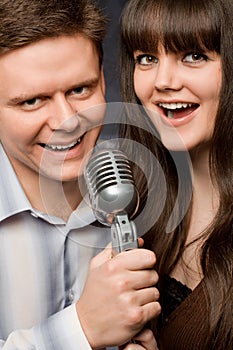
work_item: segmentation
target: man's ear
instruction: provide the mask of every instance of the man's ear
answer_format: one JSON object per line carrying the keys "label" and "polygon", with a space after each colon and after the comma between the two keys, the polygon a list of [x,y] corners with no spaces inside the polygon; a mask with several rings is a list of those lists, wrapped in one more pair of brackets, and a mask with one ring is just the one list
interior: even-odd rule
{"label": "man's ear", "polygon": [[106,87],[104,73],[103,64],[101,67],[101,86],[104,96],[106,92]]}

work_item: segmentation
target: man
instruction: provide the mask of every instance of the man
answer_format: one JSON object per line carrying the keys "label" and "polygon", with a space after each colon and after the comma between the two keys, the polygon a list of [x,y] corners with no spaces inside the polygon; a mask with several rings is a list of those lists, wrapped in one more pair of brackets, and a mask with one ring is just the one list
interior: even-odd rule
{"label": "man", "polygon": [[152,269],[156,259],[152,252],[141,249],[125,252],[111,258],[111,249],[107,248],[93,259],[88,272],[89,262],[109,240],[109,233],[97,225],[91,209],[83,198],[83,194],[78,185],[78,179],[83,176],[82,163],[95,144],[103,123],[105,86],[102,70],[102,52],[101,43],[105,28],[105,21],[96,7],[88,0],[15,0],[2,0],[0,4],[0,78],[0,156],[1,162],[0,199],[0,349],[92,349],[123,344],[141,330],[146,322],[159,313],[158,294],[157,289],[153,287],[157,281],[157,275]]}

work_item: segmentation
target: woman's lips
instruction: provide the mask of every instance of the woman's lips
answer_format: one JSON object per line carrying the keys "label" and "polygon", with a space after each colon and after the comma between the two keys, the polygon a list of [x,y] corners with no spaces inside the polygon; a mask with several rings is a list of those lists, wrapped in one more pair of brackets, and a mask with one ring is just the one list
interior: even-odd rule
{"label": "woman's lips", "polygon": [[194,116],[194,112],[199,108],[199,104],[185,103],[158,103],[157,106],[159,110],[159,113],[162,118],[166,123],[167,124],[175,126],[183,125],[191,120]]}
{"label": "woman's lips", "polygon": [[163,115],[170,119],[177,119],[186,117],[199,107],[199,105],[198,104],[186,103],[162,103],[158,104],[158,108],[159,108]]}

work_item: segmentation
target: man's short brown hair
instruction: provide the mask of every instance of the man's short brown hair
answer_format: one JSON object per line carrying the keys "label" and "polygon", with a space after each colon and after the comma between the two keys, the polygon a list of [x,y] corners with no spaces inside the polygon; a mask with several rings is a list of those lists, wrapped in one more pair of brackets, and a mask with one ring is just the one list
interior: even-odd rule
{"label": "man's short brown hair", "polygon": [[103,55],[102,48],[102,41],[105,34],[106,26],[106,21],[99,8],[90,0],[2,0],[0,2],[0,54],[41,40],[47,38],[56,37],[64,35],[73,35],[78,33],[93,41],[96,46],[100,59],[100,64],[102,64]]}

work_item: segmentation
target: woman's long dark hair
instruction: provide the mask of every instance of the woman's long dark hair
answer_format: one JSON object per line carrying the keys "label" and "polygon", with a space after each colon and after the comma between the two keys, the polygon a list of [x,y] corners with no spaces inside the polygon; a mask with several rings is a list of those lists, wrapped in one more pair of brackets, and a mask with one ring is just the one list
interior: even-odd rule
{"label": "woman's long dark hair", "polygon": [[[122,93],[123,101],[141,105],[135,93],[133,84],[134,64],[133,52],[137,50],[150,53],[157,52],[158,44],[162,43],[167,51],[173,52],[188,51],[213,51],[221,55],[222,67],[222,85],[218,110],[211,145],[209,161],[210,173],[219,193],[219,209],[212,223],[204,233],[205,237],[200,260],[204,276],[207,302],[210,306],[209,322],[210,326],[209,337],[206,341],[208,345],[211,339],[215,338],[214,348],[221,344],[221,349],[232,349],[233,339],[232,323],[233,315],[233,208],[233,93],[233,4],[232,0],[131,0],[123,13],[121,37],[121,63]],[[157,138],[140,128],[138,129],[130,125],[130,112],[129,115],[129,123],[121,129],[122,134],[127,138],[135,140],[143,144],[158,157],[166,177],[168,190],[168,197],[162,214],[159,219],[145,236],[145,242],[147,246],[154,249],[157,255],[158,263],[157,267],[160,277],[171,272],[182,255],[188,230],[191,207],[181,222],[172,233],[166,234],[166,225],[177,195],[178,177],[174,176],[175,166],[170,155]],[[146,202],[146,192],[142,190],[146,186],[135,169],[135,176],[137,185],[141,193],[142,203]],[[146,123],[150,123],[146,115],[141,113]],[[154,208],[147,215],[152,217]]]}

